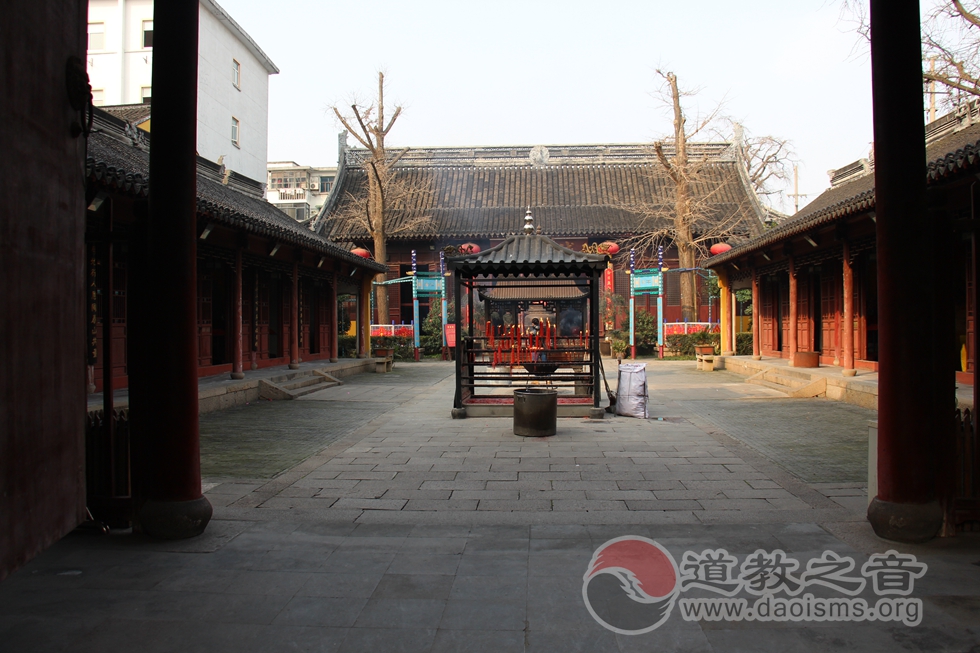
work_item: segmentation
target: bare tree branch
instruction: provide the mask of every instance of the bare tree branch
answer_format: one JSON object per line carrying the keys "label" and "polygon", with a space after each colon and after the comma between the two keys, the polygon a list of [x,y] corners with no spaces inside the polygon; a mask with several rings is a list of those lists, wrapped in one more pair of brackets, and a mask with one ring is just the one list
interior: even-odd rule
{"label": "bare tree branch", "polygon": [[[358,197],[348,194],[345,208],[336,218],[351,220],[362,225],[374,242],[374,256],[376,261],[387,264],[387,241],[389,234],[414,228],[424,223],[427,218],[418,218],[403,222],[392,232],[390,209],[398,200],[414,192],[424,192],[396,174],[393,166],[407,153],[407,148],[391,156],[386,149],[385,140],[402,111],[401,106],[396,106],[390,119],[385,125],[384,88],[384,73],[378,72],[378,93],[375,103],[363,108],[355,101],[351,106],[352,116],[344,116],[335,105],[333,111],[340,122],[370,154],[364,165],[367,172],[368,188],[365,197]],[[376,303],[380,320],[387,322],[389,317],[387,288],[379,286],[376,290]],[[355,121],[359,129],[352,128]]]}

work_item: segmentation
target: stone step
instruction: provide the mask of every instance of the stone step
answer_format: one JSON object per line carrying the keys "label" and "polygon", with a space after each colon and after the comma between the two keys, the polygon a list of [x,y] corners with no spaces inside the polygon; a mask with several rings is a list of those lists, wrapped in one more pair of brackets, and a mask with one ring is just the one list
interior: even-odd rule
{"label": "stone step", "polygon": [[340,380],[323,372],[315,370],[305,370],[292,372],[273,377],[268,380],[259,380],[259,392],[261,397],[272,400],[286,400],[295,399],[324,389],[343,384]]}
{"label": "stone step", "polygon": [[780,367],[776,368],[770,368],[770,371],[781,375],[800,379],[807,382],[811,381],[811,373],[803,369],[788,367]]}
{"label": "stone step", "polygon": [[320,391],[324,389],[340,385],[340,383],[326,379],[321,377],[319,382],[301,387],[297,389],[288,391],[293,398],[297,398]]}
{"label": "stone step", "polygon": [[767,370],[763,377],[767,381],[784,386],[794,390],[807,385],[811,382],[809,375],[802,375],[798,373],[786,373],[783,369],[777,370]]}
{"label": "stone step", "polygon": [[297,379],[313,377],[315,372],[312,370],[303,370],[301,371],[292,371],[269,378],[268,381],[277,385],[282,385]]}
{"label": "stone step", "polygon": [[788,396],[788,395],[793,389],[787,386],[768,381],[760,377],[761,378],[751,378],[746,380],[746,382],[770,388]]}
{"label": "stone step", "polygon": [[298,390],[307,386],[320,384],[327,380],[324,377],[311,374],[307,376],[298,377],[287,381],[276,383],[281,387],[287,390]]}

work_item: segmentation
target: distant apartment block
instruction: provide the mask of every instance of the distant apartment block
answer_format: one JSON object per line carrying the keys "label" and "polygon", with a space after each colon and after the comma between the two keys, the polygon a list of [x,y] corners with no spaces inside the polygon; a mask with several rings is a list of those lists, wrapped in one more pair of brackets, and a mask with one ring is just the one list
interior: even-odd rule
{"label": "distant apartment block", "polygon": [[299,222],[307,222],[318,213],[332,189],[336,178],[337,168],[303,166],[291,161],[268,163],[267,200]]}
{"label": "distant apartment block", "polygon": [[[268,146],[268,110],[269,76],[280,72],[276,66],[244,30],[214,0],[200,0],[199,22],[198,115],[198,154],[207,159],[221,162],[229,169],[260,182],[265,178]],[[89,0],[87,68],[93,92],[94,103],[98,106],[126,105],[152,103],[153,0]]]}

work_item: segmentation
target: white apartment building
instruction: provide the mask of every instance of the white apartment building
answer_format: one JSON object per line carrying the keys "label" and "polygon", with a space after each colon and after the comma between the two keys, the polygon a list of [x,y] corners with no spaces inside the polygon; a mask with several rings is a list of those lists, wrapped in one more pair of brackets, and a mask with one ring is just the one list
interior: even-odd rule
{"label": "white apartment building", "polygon": [[278,208],[300,222],[307,222],[317,214],[329,195],[334,185],[337,172],[337,167],[322,167],[302,166],[292,161],[268,162],[268,175],[266,199]]}
{"label": "white apartment building", "polygon": [[[260,182],[265,179],[268,147],[268,110],[269,76],[280,72],[277,67],[243,29],[214,0],[200,0],[198,92],[198,155],[213,161],[220,160],[229,169]],[[152,96],[153,0],[89,0],[87,69],[96,106],[135,104],[151,101]]]}

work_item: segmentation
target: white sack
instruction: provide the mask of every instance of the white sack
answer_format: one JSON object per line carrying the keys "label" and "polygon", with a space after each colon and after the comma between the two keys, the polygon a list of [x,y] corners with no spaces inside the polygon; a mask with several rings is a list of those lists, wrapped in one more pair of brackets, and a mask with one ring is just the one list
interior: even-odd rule
{"label": "white sack", "polygon": [[646,363],[626,363],[619,365],[616,410],[616,414],[626,416],[648,419],[648,394],[646,378]]}

